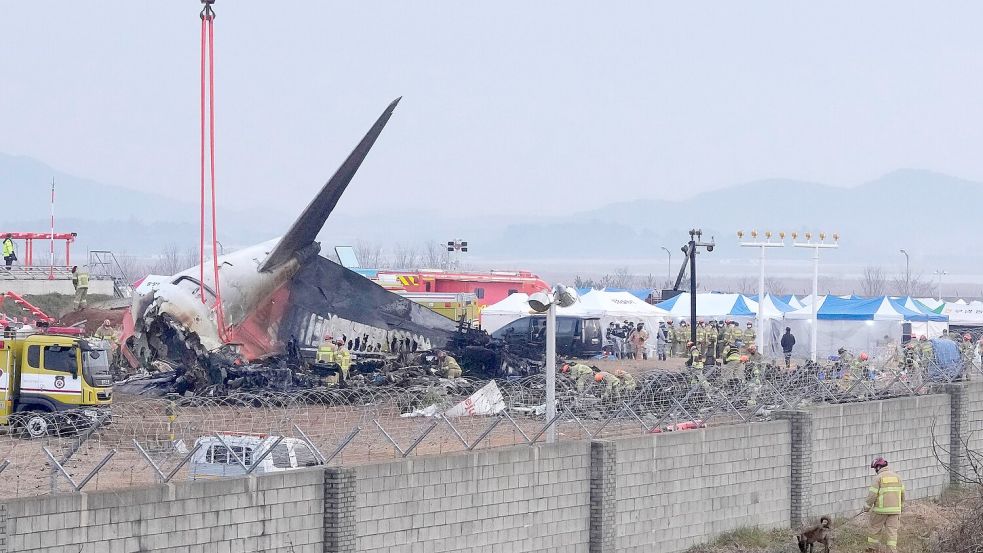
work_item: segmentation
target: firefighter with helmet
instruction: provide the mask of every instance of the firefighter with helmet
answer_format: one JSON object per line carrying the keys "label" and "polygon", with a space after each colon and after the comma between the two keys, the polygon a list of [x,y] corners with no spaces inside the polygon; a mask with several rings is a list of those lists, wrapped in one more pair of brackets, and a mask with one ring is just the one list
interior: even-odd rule
{"label": "firefighter with helmet", "polygon": [[569,375],[575,382],[578,393],[582,393],[593,376],[594,374],[594,369],[586,364],[580,363],[576,363],[572,365],[567,364],[563,365],[561,372]]}
{"label": "firefighter with helmet", "polygon": [[455,358],[449,355],[445,351],[441,350],[437,352],[438,368],[443,372],[445,377],[449,379],[455,379],[462,376],[462,370]]}
{"label": "firefighter with helmet", "polygon": [[620,379],[612,373],[606,371],[602,371],[595,374],[595,381],[600,384],[603,383],[604,387],[602,394],[602,399],[606,400],[611,399],[616,399],[620,396],[621,386],[622,384]]}
{"label": "firefighter with helmet", "polygon": [[634,392],[637,387],[637,383],[634,377],[629,373],[621,369],[615,370],[615,375],[620,381],[621,385],[621,389],[627,396]]}
{"label": "firefighter with helmet", "polygon": [[898,531],[900,527],[900,518],[903,508],[905,493],[905,488],[901,478],[898,474],[888,468],[888,463],[883,457],[877,457],[870,466],[876,472],[873,481],[869,488],[864,508],[864,512],[869,512],[867,546],[866,553],[876,553],[883,545],[892,553],[897,551]]}

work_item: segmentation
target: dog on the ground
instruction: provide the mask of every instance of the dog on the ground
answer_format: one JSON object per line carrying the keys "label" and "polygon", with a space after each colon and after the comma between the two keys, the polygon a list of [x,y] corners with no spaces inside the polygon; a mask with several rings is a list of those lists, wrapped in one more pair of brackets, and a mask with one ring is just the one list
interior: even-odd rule
{"label": "dog on the ground", "polygon": [[799,549],[801,553],[812,553],[815,545],[821,544],[825,546],[825,553],[830,553],[833,533],[831,518],[828,516],[823,516],[818,524],[804,530],[796,537]]}

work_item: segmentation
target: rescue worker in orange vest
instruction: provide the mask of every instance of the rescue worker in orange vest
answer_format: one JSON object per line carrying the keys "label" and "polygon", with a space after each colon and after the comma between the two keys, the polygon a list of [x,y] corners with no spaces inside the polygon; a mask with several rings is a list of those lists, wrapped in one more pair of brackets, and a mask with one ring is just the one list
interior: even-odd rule
{"label": "rescue worker in orange vest", "polygon": [[867,553],[877,553],[883,544],[892,553],[897,552],[897,539],[905,493],[904,485],[899,475],[888,468],[888,463],[883,457],[878,457],[872,462],[871,467],[876,473],[865,503],[864,512],[870,512],[867,543]]}

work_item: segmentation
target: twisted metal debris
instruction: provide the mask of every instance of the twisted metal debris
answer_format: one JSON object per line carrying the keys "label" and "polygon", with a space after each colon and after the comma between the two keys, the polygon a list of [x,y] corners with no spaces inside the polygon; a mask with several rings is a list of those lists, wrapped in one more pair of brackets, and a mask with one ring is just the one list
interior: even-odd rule
{"label": "twisted metal debris", "polygon": [[[704,370],[654,371],[636,377],[636,388],[611,389],[593,379],[580,384],[561,374],[557,384],[559,413],[553,421],[544,420],[545,383],[542,375],[497,383],[505,406],[498,415],[445,417],[440,414],[467,398],[487,382],[467,378],[409,387],[375,386],[312,389],[296,392],[235,393],[222,397],[181,397],[154,399],[118,396],[108,420],[78,424],[84,418],[51,414],[48,435],[33,438],[15,431],[0,437],[0,498],[54,493],[116,489],[189,478],[187,459],[198,438],[230,433],[258,434],[301,438],[313,447],[319,460],[332,465],[351,465],[377,460],[543,442],[546,426],[556,424],[560,440],[604,438],[767,420],[775,410],[800,409],[813,404],[866,401],[931,393],[938,385],[983,376],[978,367],[957,368],[933,366],[905,369],[892,362],[869,366],[808,363],[791,371],[775,365],[710,367]],[[413,416],[428,407],[431,416]]]}

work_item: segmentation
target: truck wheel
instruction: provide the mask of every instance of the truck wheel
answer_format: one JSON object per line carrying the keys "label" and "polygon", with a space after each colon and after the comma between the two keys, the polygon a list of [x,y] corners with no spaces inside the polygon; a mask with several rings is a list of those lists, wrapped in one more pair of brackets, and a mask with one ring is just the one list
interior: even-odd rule
{"label": "truck wheel", "polygon": [[51,425],[46,413],[34,412],[22,413],[17,415],[16,428],[19,435],[33,439],[43,437],[48,435]]}

